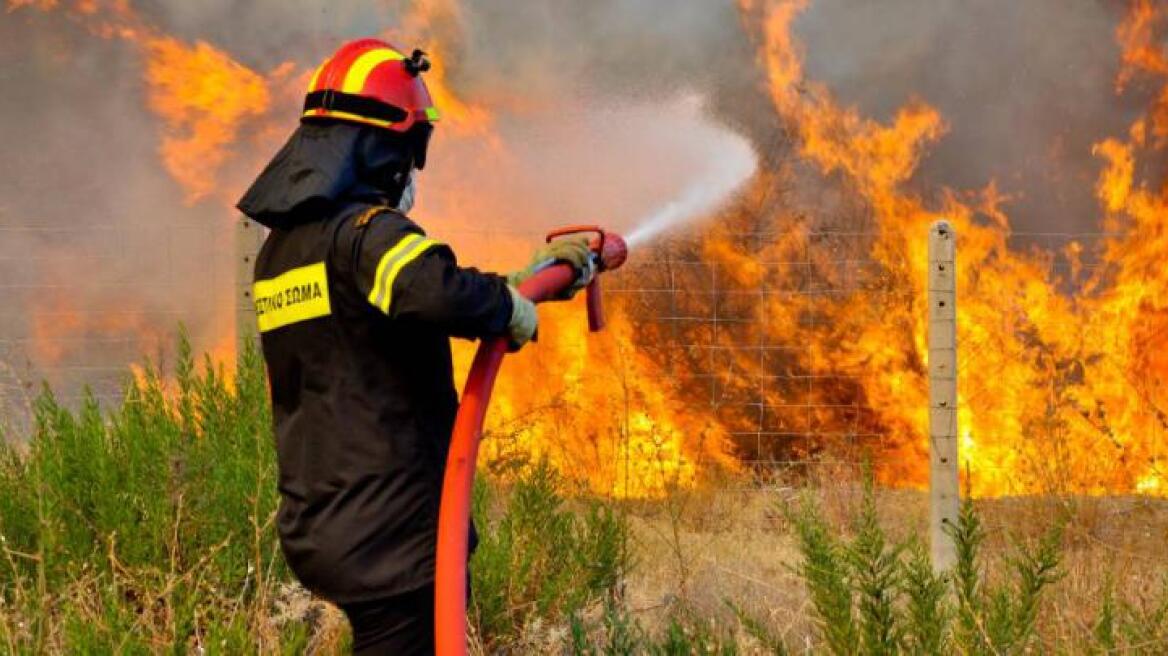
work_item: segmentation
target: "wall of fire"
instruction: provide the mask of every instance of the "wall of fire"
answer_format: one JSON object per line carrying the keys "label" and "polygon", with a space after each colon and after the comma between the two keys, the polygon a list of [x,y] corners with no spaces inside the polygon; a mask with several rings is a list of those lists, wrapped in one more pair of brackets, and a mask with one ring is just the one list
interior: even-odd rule
{"label": "wall of fire", "polygon": [[[43,377],[73,400],[85,385],[112,402],[127,364],[172,347],[176,323],[185,324],[198,348],[230,362],[234,349],[234,199],[293,126],[306,76],[338,40],[391,24],[384,34],[442,54],[430,80],[446,116],[421,188],[419,218],[471,263],[500,270],[518,266],[548,226],[599,221],[618,231],[707,178],[729,150],[745,143],[759,169],[723,206],[640,251],[612,281],[615,322],[607,335],[588,340],[576,306],[546,309],[541,344],[509,361],[493,416],[488,454],[500,468],[536,455],[591,475],[592,486],[618,494],[652,493],[720,469],[740,471],[758,463],[797,462],[796,476],[825,463],[873,459],[884,482],[921,486],[926,476],[925,252],[929,223],[941,216],[953,221],[960,239],[961,440],[976,492],[998,494],[1039,490],[1168,493],[1168,360],[1158,346],[1168,332],[1168,293],[1162,270],[1168,235],[1168,9],[1154,0],[1069,5],[1061,0],[969,3],[892,0],[860,10],[844,0],[741,0],[737,3],[547,2],[538,13],[524,3],[442,0],[380,5],[307,2],[295,13],[283,3],[8,0],[0,21],[2,79],[22,93],[0,95],[0,133],[8,147],[0,187],[0,394],[6,422],[17,422]],[[531,379],[548,380],[546,395],[530,395]]]}

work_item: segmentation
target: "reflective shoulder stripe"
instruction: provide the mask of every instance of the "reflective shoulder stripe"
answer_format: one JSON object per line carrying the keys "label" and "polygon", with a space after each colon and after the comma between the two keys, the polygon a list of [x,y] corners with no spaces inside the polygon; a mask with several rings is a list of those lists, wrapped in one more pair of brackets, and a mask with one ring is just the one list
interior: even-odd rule
{"label": "reflective shoulder stripe", "polygon": [[377,48],[361,54],[352,64],[346,74],[341,90],[346,93],[359,94],[363,91],[366,81],[374,68],[388,61],[403,60],[403,54],[386,48]]}
{"label": "reflective shoulder stripe", "polygon": [[324,261],[290,270],[271,279],[256,280],[252,288],[259,331],[266,332],[292,324],[329,315],[331,310],[326,267]]}
{"label": "reflective shoulder stripe", "polygon": [[427,238],[415,233],[411,233],[403,238],[382,256],[376,270],[373,287],[368,297],[368,301],[388,316],[391,306],[393,285],[398,275],[402,269],[432,247],[441,245],[440,242]]}

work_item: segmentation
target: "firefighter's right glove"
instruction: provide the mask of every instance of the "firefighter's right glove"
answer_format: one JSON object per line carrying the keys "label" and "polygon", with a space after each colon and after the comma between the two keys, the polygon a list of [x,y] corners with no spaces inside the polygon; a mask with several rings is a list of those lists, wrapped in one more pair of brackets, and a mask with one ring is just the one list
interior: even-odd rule
{"label": "firefighter's right glove", "polygon": [[553,240],[536,251],[527,267],[519,271],[507,275],[509,285],[516,287],[536,273],[554,262],[567,262],[579,273],[578,279],[571,286],[555,297],[559,300],[569,300],[589,283],[595,274],[595,264],[589,238],[581,235]]}
{"label": "firefighter's right glove", "polygon": [[511,296],[513,306],[510,321],[508,326],[511,352],[518,351],[529,341],[535,338],[538,327],[538,317],[535,304],[519,293],[515,287],[509,285],[508,290]]}

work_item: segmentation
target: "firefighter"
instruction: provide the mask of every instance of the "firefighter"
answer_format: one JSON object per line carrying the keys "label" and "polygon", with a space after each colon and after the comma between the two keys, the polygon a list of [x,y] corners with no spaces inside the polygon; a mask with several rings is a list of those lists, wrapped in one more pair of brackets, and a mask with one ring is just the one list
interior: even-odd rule
{"label": "firefighter", "polygon": [[428,141],[439,115],[422,78],[430,63],[419,50],[408,57],[383,40],[365,39],[342,46],[312,77],[299,127],[238,203],[239,210],[271,230],[255,262],[254,302],[269,379],[278,455],[280,503],[277,525],[283,552],[292,571],[307,588],[342,608],[352,625],[354,651],[359,654],[419,654],[433,652],[433,589],[437,518],[445,461],[458,403],[453,379],[449,337],[482,338],[507,335],[516,349],[532,338],[538,325],[534,305],[518,294],[515,287],[541,263],[566,260],[581,272],[580,287],[591,274],[591,256],[583,239],[555,242],[535,253],[532,266],[506,277],[459,266],[452,251],[406,216],[416,195],[416,173],[426,166]]}

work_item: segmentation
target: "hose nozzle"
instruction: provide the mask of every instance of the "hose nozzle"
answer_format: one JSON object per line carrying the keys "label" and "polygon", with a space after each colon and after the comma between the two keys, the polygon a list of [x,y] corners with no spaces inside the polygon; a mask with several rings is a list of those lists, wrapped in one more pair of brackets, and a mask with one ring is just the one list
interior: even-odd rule
{"label": "hose nozzle", "polygon": [[623,265],[627,259],[628,249],[624,238],[618,234],[594,225],[574,225],[557,229],[548,233],[547,238],[548,242],[564,236],[579,234],[594,234],[589,244],[597,258],[598,271],[607,271],[616,269]]}
{"label": "hose nozzle", "polygon": [[[594,225],[569,226],[552,231],[547,236],[548,242],[560,237],[584,233],[594,233],[589,245],[595,256],[598,273],[616,269],[623,265],[627,259],[628,251],[626,241],[619,235]],[[592,332],[600,331],[605,325],[599,276],[595,276],[586,288],[586,297],[589,327]]]}

